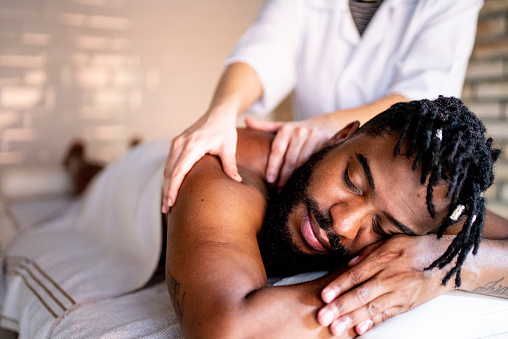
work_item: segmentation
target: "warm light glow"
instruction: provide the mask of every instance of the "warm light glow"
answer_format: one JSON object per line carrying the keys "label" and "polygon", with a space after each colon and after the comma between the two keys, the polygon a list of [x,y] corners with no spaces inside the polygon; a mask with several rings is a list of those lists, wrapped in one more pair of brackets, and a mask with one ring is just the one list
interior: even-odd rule
{"label": "warm light glow", "polygon": [[5,131],[4,132],[2,137],[3,141],[7,142],[22,141],[35,140],[36,136],[36,132],[32,129],[26,128],[28,129],[19,128],[13,129],[15,128],[12,128]]}
{"label": "warm light glow", "polygon": [[119,67],[124,66],[127,64],[127,59],[128,61],[129,56],[124,54],[106,53],[95,53],[89,61],[90,62],[96,65],[109,66]]}
{"label": "warm light glow", "polygon": [[22,152],[0,152],[0,164],[7,165],[15,164],[19,164],[23,162],[23,157]]}
{"label": "warm light glow", "polygon": [[78,85],[84,88],[88,88],[90,89],[100,87],[104,87],[108,83],[109,75],[107,69],[100,67],[95,67],[91,66],[89,67],[81,67],[76,70],[76,81]]}
{"label": "warm light glow", "polygon": [[0,128],[5,127],[11,125],[17,121],[19,121],[18,116],[18,114],[14,111],[0,111]]}
{"label": "warm light glow", "polygon": [[101,107],[89,105],[83,105],[80,110],[80,114],[79,114],[82,119],[93,120],[97,120],[99,121],[109,119],[113,119],[117,114],[118,110],[111,107]]}
{"label": "warm light glow", "polygon": [[51,37],[49,34],[35,33],[23,33],[20,39],[22,43],[30,45],[47,45],[51,39]]}
{"label": "warm light glow", "polygon": [[40,88],[20,87],[4,87],[0,92],[0,106],[8,108],[22,108],[26,109],[32,107],[39,102],[42,96]]}
{"label": "warm light glow", "polygon": [[26,72],[23,80],[26,85],[30,86],[41,85],[45,84],[47,80],[47,76],[45,71],[38,69],[35,70],[31,70]]}
{"label": "warm light glow", "polygon": [[96,105],[113,106],[121,106],[128,101],[125,93],[117,90],[118,89],[101,89],[92,94],[92,103]]}
{"label": "warm light glow", "polygon": [[127,130],[125,126],[115,125],[103,125],[101,126],[89,127],[85,129],[85,137],[88,139],[103,140],[101,141],[110,140],[117,140],[125,138],[128,136]]}
{"label": "warm light glow", "polygon": [[62,13],[61,16],[61,23],[65,25],[82,27],[85,26],[85,21],[86,23],[87,16],[83,14],[67,13]]}
{"label": "warm light glow", "polygon": [[98,7],[106,5],[105,4],[106,0],[74,0],[72,1],[76,3],[83,4],[93,6],[98,6]]}
{"label": "warm light glow", "polygon": [[45,54],[35,55],[9,55],[3,54],[5,55],[0,55],[0,67],[8,67],[31,68],[40,68],[46,64],[46,59],[47,59]]}
{"label": "warm light glow", "polygon": [[88,27],[93,28],[100,29],[121,30],[125,30],[130,27],[131,20],[119,17],[103,16],[90,16],[87,21]]}
{"label": "warm light glow", "polygon": [[125,50],[129,48],[131,44],[129,40],[122,38],[112,38],[100,36],[76,36],[74,41],[74,45],[79,49],[88,50],[107,50],[120,51]]}
{"label": "warm light glow", "polygon": [[159,69],[155,68],[151,68],[147,70],[146,75],[146,84],[148,89],[153,90],[157,89],[159,87],[160,83],[160,73]]}

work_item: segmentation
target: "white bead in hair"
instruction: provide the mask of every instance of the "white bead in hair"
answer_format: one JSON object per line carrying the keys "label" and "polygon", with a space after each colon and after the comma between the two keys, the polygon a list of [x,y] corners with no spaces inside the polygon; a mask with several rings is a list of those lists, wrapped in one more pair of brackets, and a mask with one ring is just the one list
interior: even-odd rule
{"label": "white bead in hair", "polygon": [[471,225],[474,224],[475,220],[476,222],[477,215],[473,215],[471,219]]}
{"label": "white bead in hair", "polygon": [[441,141],[442,141],[443,135],[442,129],[437,129],[435,132],[435,137]]}
{"label": "white bead in hair", "polygon": [[450,219],[454,221],[457,221],[459,217],[460,217],[463,212],[465,208],[465,206],[463,205],[457,205],[457,206],[453,212],[450,216]]}

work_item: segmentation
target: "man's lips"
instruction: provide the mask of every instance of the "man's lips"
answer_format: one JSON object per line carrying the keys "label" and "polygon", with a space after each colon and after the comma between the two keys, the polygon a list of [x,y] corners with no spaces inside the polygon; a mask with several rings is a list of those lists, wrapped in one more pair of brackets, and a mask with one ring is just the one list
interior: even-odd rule
{"label": "man's lips", "polygon": [[301,232],[304,239],[310,247],[318,251],[326,251],[326,248],[318,238],[312,224],[310,220],[310,213],[308,209],[302,218],[301,225]]}

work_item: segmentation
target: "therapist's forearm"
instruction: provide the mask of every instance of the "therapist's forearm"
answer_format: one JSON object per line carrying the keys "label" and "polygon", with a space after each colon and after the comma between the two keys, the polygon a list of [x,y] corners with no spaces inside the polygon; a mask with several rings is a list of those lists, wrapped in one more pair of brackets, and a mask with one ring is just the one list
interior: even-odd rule
{"label": "therapist's forearm", "polygon": [[319,117],[323,125],[332,127],[335,130],[339,130],[351,122],[357,120],[362,124],[371,119],[371,118],[387,109],[392,105],[398,102],[409,101],[408,97],[398,94],[389,94],[384,97],[373,102],[354,108],[334,111]]}
{"label": "therapist's forearm", "polygon": [[[263,95],[263,90],[261,82],[255,70],[246,63],[237,62],[230,65],[224,72],[218,84],[214,94],[207,113],[212,115],[216,112],[231,112],[228,114],[235,114],[234,119],[241,114]],[[218,110],[217,107],[226,107],[229,109],[223,110]]]}

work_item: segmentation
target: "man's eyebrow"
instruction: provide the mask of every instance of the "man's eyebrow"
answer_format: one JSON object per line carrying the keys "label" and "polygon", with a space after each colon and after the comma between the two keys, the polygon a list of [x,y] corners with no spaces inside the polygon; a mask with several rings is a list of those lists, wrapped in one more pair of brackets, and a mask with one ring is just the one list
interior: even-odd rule
{"label": "man's eyebrow", "polygon": [[400,222],[396,219],[390,214],[389,213],[385,213],[386,217],[401,230],[404,234],[412,236],[414,236],[417,234],[407,226]]}
{"label": "man's eyebrow", "polygon": [[368,161],[362,154],[356,154],[356,156],[362,167],[364,171],[368,181],[369,186],[372,191],[372,193],[375,193],[375,186],[373,177],[369,166]]}
{"label": "man's eyebrow", "polygon": [[[361,154],[356,154],[356,156],[362,167],[364,171],[368,181],[370,187],[372,191],[373,194],[375,190],[374,178],[373,180],[373,178],[367,158]],[[396,219],[390,214],[386,213],[386,217],[401,230],[404,234],[414,236],[416,235],[416,233],[408,227]]]}

